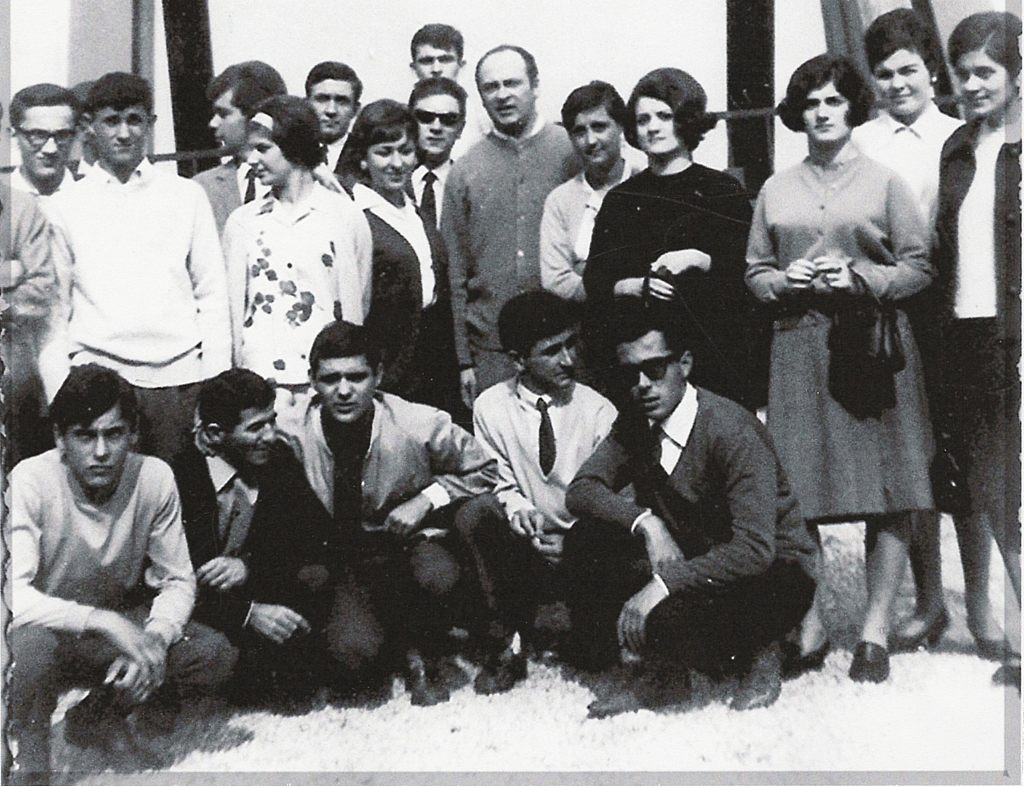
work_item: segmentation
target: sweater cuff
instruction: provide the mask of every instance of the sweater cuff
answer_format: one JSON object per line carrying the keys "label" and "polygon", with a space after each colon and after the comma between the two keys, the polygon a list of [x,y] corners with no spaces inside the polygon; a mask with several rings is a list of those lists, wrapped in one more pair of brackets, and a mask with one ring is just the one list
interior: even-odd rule
{"label": "sweater cuff", "polygon": [[636,529],[639,523],[645,518],[654,514],[650,509],[645,509],[634,519],[630,527],[630,535],[636,535]]}
{"label": "sweater cuff", "polygon": [[450,504],[451,498],[447,490],[439,482],[434,482],[420,492],[430,501],[434,510],[438,510]]}

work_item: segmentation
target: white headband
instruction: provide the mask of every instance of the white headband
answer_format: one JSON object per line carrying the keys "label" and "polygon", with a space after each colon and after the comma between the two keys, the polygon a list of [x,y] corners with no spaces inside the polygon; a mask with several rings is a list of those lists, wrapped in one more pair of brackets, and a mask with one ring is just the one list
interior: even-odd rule
{"label": "white headband", "polygon": [[252,117],[250,122],[260,125],[272,132],[274,128],[274,122],[272,117],[265,113],[261,112],[256,114]]}

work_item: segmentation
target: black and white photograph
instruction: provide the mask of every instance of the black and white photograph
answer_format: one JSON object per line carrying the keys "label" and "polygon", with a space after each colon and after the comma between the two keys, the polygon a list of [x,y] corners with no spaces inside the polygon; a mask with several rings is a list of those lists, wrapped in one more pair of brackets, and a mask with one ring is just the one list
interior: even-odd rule
{"label": "black and white photograph", "polygon": [[0,782],[14,784],[1021,784],[1021,5],[1013,0],[452,0],[11,0],[0,7],[0,498],[2,601]]}

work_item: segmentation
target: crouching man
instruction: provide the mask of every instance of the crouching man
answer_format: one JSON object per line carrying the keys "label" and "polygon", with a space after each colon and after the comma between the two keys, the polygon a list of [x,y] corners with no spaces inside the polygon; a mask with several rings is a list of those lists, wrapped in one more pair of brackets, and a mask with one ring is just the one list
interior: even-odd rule
{"label": "crouching man", "polygon": [[474,429],[477,439],[497,461],[499,480],[495,496],[482,496],[469,505],[481,512],[462,521],[475,529],[461,532],[471,554],[484,600],[485,613],[479,619],[486,659],[474,685],[477,693],[490,694],[506,691],[526,675],[526,654],[512,650],[514,632],[529,642],[538,603],[565,598],[563,548],[565,534],[574,523],[565,506],[566,488],[582,464],[609,433],[617,415],[614,406],[600,394],[575,380],[577,320],[572,304],[546,291],[532,291],[514,296],[500,311],[498,323],[499,340],[517,368],[517,375],[486,390],[477,398],[474,408]]}
{"label": "crouching man", "polygon": [[241,661],[231,695],[244,702],[300,700],[326,682],[342,689],[362,664],[362,653],[347,650],[328,634],[333,584],[346,578],[333,536],[330,517],[308,484],[303,467],[276,429],[275,390],[269,382],[248,369],[230,369],[203,383],[198,396],[198,424],[194,446],[176,459],[173,466],[181,498],[185,531],[199,586],[196,618],[225,633],[241,649]]}
{"label": "crouching man", "polygon": [[11,475],[13,617],[10,643],[14,662],[10,698],[12,731],[17,742],[18,781],[45,781],[49,767],[50,718],[61,692],[73,685],[102,686],[67,714],[66,736],[74,743],[115,744],[142,727],[168,721],[185,693],[209,691],[228,679],[238,654],[223,635],[190,619],[196,591],[172,470],[160,460],[134,453],[137,406],[132,387],[116,373],[92,363],[73,368],[50,405],[57,448],[19,463]]}
{"label": "crouching man", "polygon": [[[569,601],[573,625],[581,639],[592,643],[587,666],[602,667],[614,661],[621,647],[642,657],[644,670],[625,692],[590,706],[591,716],[685,701],[689,669],[710,675],[737,674],[741,679],[731,707],[738,710],[769,706],[781,692],[781,641],[810,607],[815,585],[812,575],[815,547],[765,428],[750,413],[733,402],[686,383],[693,363],[686,337],[653,321],[649,314],[628,316],[620,323],[617,350],[619,379],[633,406],[576,476],[567,492],[567,507],[579,520],[567,534],[565,550],[572,572]],[[636,499],[617,495],[630,482]]]}
{"label": "crouching man", "polygon": [[497,479],[495,463],[466,431],[455,425],[445,412],[377,391],[383,371],[380,346],[365,328],[338,321],[323,328],[310,350],[310,377],[316,396],[299,434],[305,470],[310,484],[330,514],[355,578],[346,601],[341,587],[335,606],[347,614],[338,618],[338,635],[374,652],[385,671],[404,653],[407,685],[414,705],[431,705],[449,699],[439,670],[445,637],[453,619],[454,590],[460,576],[459,564],[451,549],[451,530],[459,525],[466,501],[493,490]]}

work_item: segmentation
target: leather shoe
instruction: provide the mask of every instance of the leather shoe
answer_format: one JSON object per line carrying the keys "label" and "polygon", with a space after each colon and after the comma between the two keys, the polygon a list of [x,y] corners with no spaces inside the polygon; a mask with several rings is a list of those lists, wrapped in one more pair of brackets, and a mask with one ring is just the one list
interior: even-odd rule
{"label": "leather shoe", "polygon": [[1002,664],[992,676],[992,681],[995,685],[1004,686],[1014,686],[1020,694],[1021,690],[1021,665]]}
{"label": "leather shoe", "polygon": [[909,652],[925,647],[933,647],[937,645],[950,624],[950,619],[947,611],[944,606],[941,611],[932,622],[925,626],[916,634],[912,636],[906,636],[898,633],[889,638],[889,648],[890,652]]}
{"label": "leather shoe", "polygon": [[742,711],[768,707],[775,703],[781,694],[782,676],[782,657],[779,645],[774,643],[756,655],[750,670],[741,681],[739,687],[730,704],[733,710]]}
{"label": "leather shoe", "polygon": [[484,663],[480,672],[474,681],[474,689],[477,694],[488,695],[506,692],[513,688],[516,683],[526,678],[527,674],[527,660],[523,653],[514,654],[510,648],[506,648],[498,655],[489,657]]}
{"label": "leather shoe", "polygon": [[435,671],[428,668],[422,657],[418,654],[409,655],[408,664],[408,670],[405,681],[407,690],[410,692],[412,705],[422,707],[431,706],[445,702],[450,699],[450,694],[446,686],[439,685]]}
{"label": "leather shoe", "polygon": [[595,719],[607,718],[625,713],[634,712],[647,708],[634,691],[628,689],[624,689],[609,696],[594,700],[588,707],[588,718]]}
{"label": "leather shoe", "polygon": [[888,650],[884,647],[870,642],[862,641],[856,647],[848,676],[854,681],[879,683],[883,682],[888,678],[890,671]]}
{"label": "leather shoe", "polygon": [[1000,661],[1004,659],[1006,648],[1006,642],[1002,639],[992,639],[981,637],[975,637],[976,648],[978,653],[981,658],[991,661]]}
{"label": "leather shoe", "polygon": [[831,642],[826,638],[818,648],[806,654],[801,655],[799,642],[787,640],[781,643],[781,666],[783,678],[791,679],[808,672],[820,669],[831,649]]}

